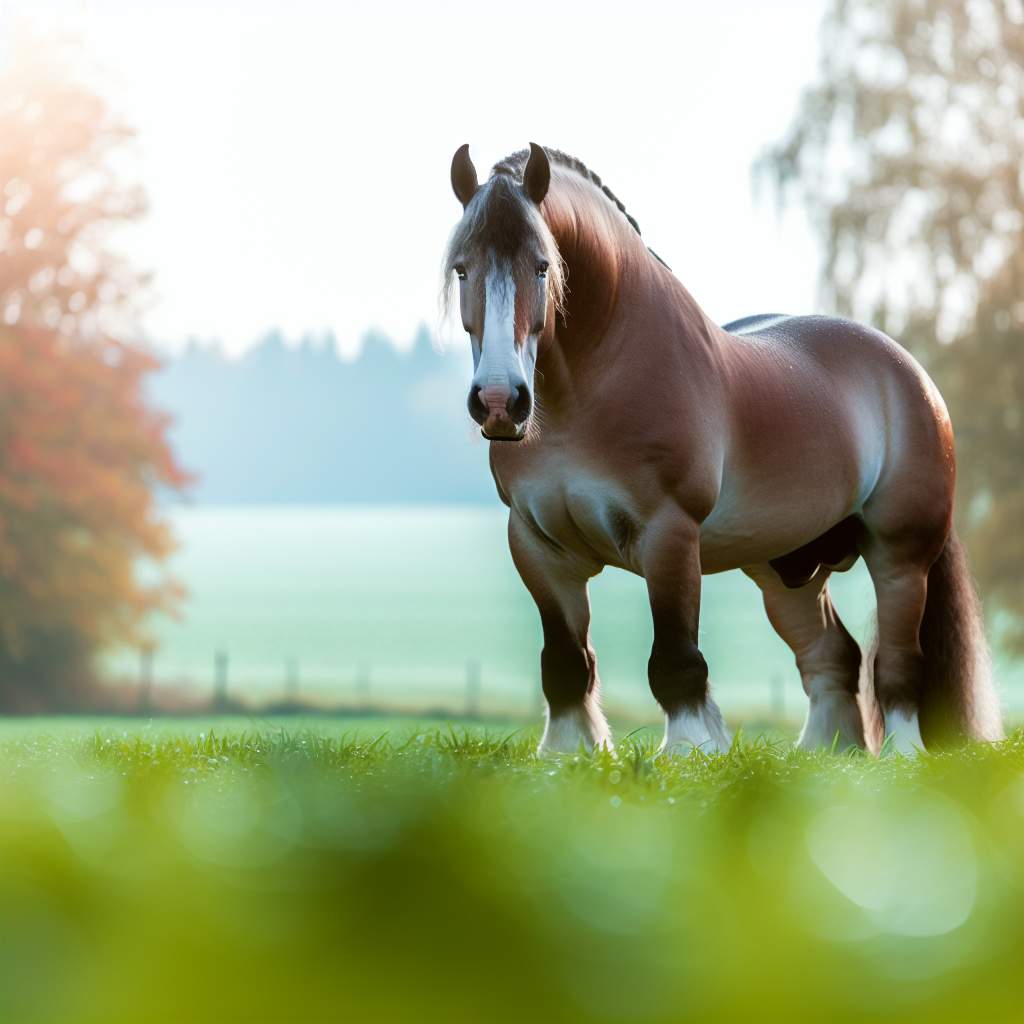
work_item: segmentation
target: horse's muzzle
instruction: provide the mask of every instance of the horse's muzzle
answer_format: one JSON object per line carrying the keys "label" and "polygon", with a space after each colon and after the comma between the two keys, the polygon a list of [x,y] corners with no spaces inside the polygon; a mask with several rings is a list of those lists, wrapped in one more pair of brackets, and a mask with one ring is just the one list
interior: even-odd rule
{"label": "horse's muzzle", "polygon": [[471,416],[481,427],[481,433],[487,440],[508,441],[520,441],[525,434],[527,423],[532,411],[532,396],[524,380],[507,387],[492,387],[482,388],[474,383],[469,393],[468,406]]}

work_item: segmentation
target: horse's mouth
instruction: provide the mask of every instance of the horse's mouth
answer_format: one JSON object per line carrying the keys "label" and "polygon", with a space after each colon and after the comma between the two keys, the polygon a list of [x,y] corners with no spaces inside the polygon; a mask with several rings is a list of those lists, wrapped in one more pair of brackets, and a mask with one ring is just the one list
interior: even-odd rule
{"label": "horse's mouth", "polygon": [[507,435],[499,434],[488,434],[485,430],[481,429],[481,433],[482,437],[489,441],[508,442],[519,442],[523,440],[525,436],[525,431]]}

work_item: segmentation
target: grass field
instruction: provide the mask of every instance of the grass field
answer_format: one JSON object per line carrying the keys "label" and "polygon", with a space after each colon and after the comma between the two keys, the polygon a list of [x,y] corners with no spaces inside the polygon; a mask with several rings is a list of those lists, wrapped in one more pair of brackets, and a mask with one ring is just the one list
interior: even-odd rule
{"label": "grass field", "polygon": [[539,761],[532,756],[536,734],[499,728],[364,722],[272,723],[34,722],[0,727],[0,1020],[6,1022],[445,1021],[916,1020],[1020,1020],[1024,901],[1024,734],[996,747],[912,759],[800,754],[778,739],[743,737],[727,756],[659,758],[647,733],[620,741],[618,753]]}

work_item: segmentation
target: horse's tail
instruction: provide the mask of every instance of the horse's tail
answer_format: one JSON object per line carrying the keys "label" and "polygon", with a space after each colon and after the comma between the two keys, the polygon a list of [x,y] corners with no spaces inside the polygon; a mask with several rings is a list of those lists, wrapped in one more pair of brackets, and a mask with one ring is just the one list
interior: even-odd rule
{"label": "horse's tail", "polygon": [[919,635],[925,666],[919,718],[922,737],[927,746],[966,740],[994,741],[1004,737],[1000,707],[993,681],[980,604],[962,544],[952,529],[942,551],[929,571],[926,602]]}

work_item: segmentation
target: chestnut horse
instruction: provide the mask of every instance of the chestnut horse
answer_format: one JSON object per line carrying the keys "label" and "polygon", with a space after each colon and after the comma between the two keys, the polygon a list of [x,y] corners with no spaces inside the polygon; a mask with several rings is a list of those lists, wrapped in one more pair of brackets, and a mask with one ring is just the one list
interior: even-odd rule
{"label": "chestnut horse", "polygon": [[[952,430],[943,399],[918,363],[892,339],[868,326],[832,317],[765,315],[716,326],[667,267],[643,244],[637,224],[596,174],[568,155],[535,144],[500,161],[481,185],[465,145],[453,157],[450,180],[464,211],[445,252],[446,281],[459,281],[461,318],[471,341],[475,372],[467,404],[490,442],[490,464],[499,495],[510,510],[508,535],[513,561],[539,609],[543,630],[542,683],[548,709],[541,753],[611,745],[610,731],[599,706],[597,662],[589,638],[588,580],[609,565],[632,571],[646,580],[654,628],[648,682],[667,719],[662,749],[724,751],[731,740],[709,689],[707,665],[697,645],[701,575],[740,568],[760,587],[769,621],[794,654],[810,705],[799,745],[879,748],[883,733],[903,753],[951,739],[997,740],[1002,734],[999,706],[991,683],[977,601],[961,547],[951,527],[955,470]],[[860,685],[861,650],[839,619],[828,592],[829,573],[848,569],[862,555],[878,600],[873,667]]]}

